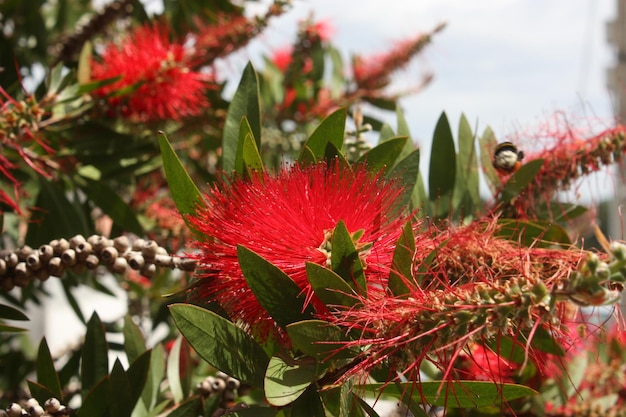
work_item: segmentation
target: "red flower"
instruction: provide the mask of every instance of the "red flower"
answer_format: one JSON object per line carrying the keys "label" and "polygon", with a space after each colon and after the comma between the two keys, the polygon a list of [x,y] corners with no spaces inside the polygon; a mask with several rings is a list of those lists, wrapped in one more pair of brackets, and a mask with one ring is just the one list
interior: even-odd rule
{"label": "red flower", "polygon": [[[102,80],[120,76],[120,80],[98,89],[95,94],[107,98],[109,105],[122,115],[144,122],[160,120],[177,120],[197,115],[209,105],[205,92],[210,77],[193,71],[189,68],[185,48],[180,44],[170,42],[165,28],[157,26],[144,26],[136,29],[118,44],[107,44],[100,62],[92,61],[92,75],[95,80]],[[113,93],[117,93],[128,87],[130,91],[121,96],[109,97]]]}
{"label": "red flower", "polygon": [[293,60],[292,56],[293,50],[290,46],[280,48],[273,51],[271,58],[272,63],[282,72],[285,72]]}
{"label": "red flower", "polygon": [[[305,261],[326,265],[329,254],[324,250],[328,242],[328,235],[342,219],[349,232],[364,231],[359,243],[373,243],[371,250],[363,254],[367,267],[368,283],[380,282],[387,277],[394,247],[405,219],[401,216],[390,217],[401,189],[393,183],[385,182],[382,177],[373,175],[362,166],[355,167],[354,171],[337,163],[329,165],[324,163],[313,166],[284,168],[276,175],[260,173],[249,180],[238,179],[215,186],[206,193],[206,204],[191,220],[204,237],[198,244],[201,254],[194,255],[200,266],[198,276],[201,280],[196,297],[218,302],[231,316],[232,320],[240,320],[267,337],[274,327],[274,323],[258,302],[248,287],[239,266],[237,255],[237,245],[244,245],[283,270],[310,298],[313,305],[323,310],[323,306],[312,293],[305,273]],[[375,291],[376,285],[371,285],[368,290]]]}

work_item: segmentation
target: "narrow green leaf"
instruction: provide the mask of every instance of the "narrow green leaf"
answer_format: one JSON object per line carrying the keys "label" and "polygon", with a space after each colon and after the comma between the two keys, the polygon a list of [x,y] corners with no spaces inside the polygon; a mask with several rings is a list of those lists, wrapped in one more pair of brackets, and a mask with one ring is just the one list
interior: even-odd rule
{"label": "narrow green leaf", "polygon": [[63,398],[62,387],[52,359],[48,345],[45,336],[41,341],[38,350],[36,365],[37,382],[47,388],[52,394],[53,392],[55,398],[62,400]]}
{"label": "narrow green leaf", "polygon": [[81,374],[83,394],[87,392],[99,382],[100,380],[108,375],[108,347],[105,335],[104,327],[95,311],[87,324],[87,330],[82,351]]}
{"label": "narrow green leaf", "polygon": [[145,406],[146,409],[150,410],[154,409],[157,404],[158,396],[160,392],[160,388],[161,382],[165,373],[165,353],[161,343],[152,349],[150,359],[150,367],[145,386],[141,395],[141,400]]}
{"label": "narrow green leaf", "polygon": [[108,376],[103,378],[90,390],[83,397],[83,401],[81,406],[77,413],[81,417],[98,417],[106,415],[109,415],[109,380]]}
{"label": "narrow green leaf", "polygon": [[288,325],[286,329],[294,346],[307,355],[316,357],[318,360],[323,361],[329,358],[335,359],[348,358],[354,357],[358,352],[346,348],[346,342],[350,340],[345,336],[345,332],[341,328],[323,320],[307,320]]}
{"label": "narrow green leaf", "polygon": [[187,216],[194,214],[199,206],[204,204],[199,191],[186,171],[164,133],[160,133],[159,140],[164,170],[173,199],[179,212],[190,229],[194,230],[193,225],[189,223]]}
{"label": "narrow green leaf", "polygon": [[181,403],[185,397],[180,372],[180,361],[182,342],[182,337],[178,336],[168,354],[167,363],[167,377],[171,393],[176,404]]}
{"label": "narrow green leaf", "polygon": [[502,191],[500,200],[503,202],[509,202],[513,199],[519,196],[523,189],[529,185],[535,178],[540,169],[542,168],[544,161],[543,159],[536,159],[525,164],[509,178],[503,190]]}
{"label": "narrow green leaf", "polygon": [[304,146],[309,149],[307,152],[301,151],[298,161],[303,162],[309,158],[308,151],[312,152],[316,159],[321,159],[326,154],[327,143],[332,143],[336,149],[341,149],[343,145],[346,119],[346,108],[340,108],[329,115],[318,125],[306,142]]}
{"label": "narrow green leaf", "polygon": [[78,62],[77,76],[77,80],[79,84],[83,84],[87,83],[91,81],[91,69],[92,51],[93,47],[91,42],[87,40],[83,45],[80,52]]}
{"label": "narrow green leaf", "polygon": [[504,401],[510,401],[538,393],[534,390],[523,385],[509,384],[500,384],[492,382],[472,381],[429,381],[420,383],[419,388],[413,387],[414,382],[400,383],[394,385],[382,383],[357,385],[357,389],[362,389],[376,396],[382,394],[401,399],[405,392],[413,392],[414,400],[419,402],[426,401],[432,405],[454,408],[473,408],[497,405]]}
{"label": "narrow green leaf", "polygon": [[412,198],[418,182],[420,174],[419,168],[420,164],[420,149],[415,149],[395,165],[388,175],[389,178],[400,178],[404,189],[402,196],[399,203],[399,209],[409,208],[407,210],[412,210],[418,207],[413,205]]}
{"label": "narrow green leaf", "polygon": [[63,279],[65,280],[61,280],[62,288],[67,299],[68,303],[78,318],[81,322],[86,324],[86,320],[84,316],[76,299],[71,290],[72,289],[72,285],[69,280]]}
{"label": "narrow green leaf", "polygon": [[446,114],[443,112],[439,119],[434,132],[431,154],[429,172],[429,201],[436,202],[437,208],[436,216],[443,217],[448,213],[455,182],[456,174],[456,154],[453,136]]}
{"label": "narrow green leaf", "polygon": [[299,163],[304,164],[314,164],[317,160],[314,154],[311,149],[307,146],[303,144],[298,160]]}
{"label": "narrow green leaf", "polygon": [[412,138],[409,127],[404,114],[400,106],[396,106],[396,110],[397,126],[398,136],[406,136],[408,139],[402,152],[399,157],[399,159],[405,158],[407,156],[416,149],[415,145]]}
{"label": "narrow green leaf", "polygon": [[262,387],[265,373],[269,359],[261,346],[244,331],[231,322],[212,312],[193,305],[175,304],[170,306],[170,311],[178,328],[193,348],[203,359],[216,368],[234,377],[255,387]]}
{"label": "narrow green leaf", "polygon": [[124,326],[123,330],[124,342],[124,349],[128,357],[129,362],[135,361],[140,355],[146,351],[145,340],[142,332],[138,325],[134,322],[128,313],[124,318]]}
{"label": "narrow green leaf", "polygon": [[529,247],[533,246],[546,247],[550,247],[556,245],[560,245],[564,247],[568,247],[572,244],[567,232],[562,226],[550,222],[540,221],[524,221],[512,219],[500,219],[498,223],[500,227],[498,232],[498,236],[517,242]]}
{"label": "narrow green leaf", "polygon": [[385,123],[381,127],[380,131],[378,144],[382,143],[390,139],[400,136],[405,136],[403,135],[399,135],[395,133],[393,129],[389,124]]}
{"label": "narrow green leaf", "polygon": [[379,415],[367,402],[357,395],[353,393],[352,395],[363,411],[370,417],[380,417]]}
{"label": "narrow green leaf", "polygon": [[274,406],[285,406],[292,403],[302,395],[315,379],[316,375],[317,365],[316,361],[310,361],[293,364],[288,364],[281,358],[275,356],[270,359],[265,377],[264,386],[266,398],[269,403]]}
{"label": "narrow green leaf", "polygon": [[28,329],[24,328],[6,325],[2,323],[0,323],[0,333],[19,333],[23,332],[28,331]]}
{"label": "narrow green leaf", "polygon": [[484,174],[492,194],[494,194],[502,187],[502,182],[493,165],[493,153],[498,143],[494,133],[490,127],[487,127],[480,138],[479,144],[480,146],[480,161],[482,166],[482,170]]}
{"label": "narrow green leaf", "polygon": [[328,165],[329,165],[335,162],[338,162],[340,166],[350,169],[351,165],[350,164],[339,148],[338,148],[331,142],[327,142],[324,157]]}
{"label": "narrow green leaf", "polygon": [[60,397],[42,384],[31,380],[27,380],[28,385],[31,397],[36,399],[40,404],[44,404],[47,399],[51,398],[56,398],[61,401],[62,397]]}
{"label": "narrow green leaf", "polygon": [[333,271],[318,264],[307,262],[306,267],[307,276],[312,288],[319,299],[328,306],[343,306],[350,307],[357,303],[357,299],[351,295],[357,295],[350,285],[341,277]]}
{"label": "narrow green leaf", "polygon": [[306,295],[290,277],[277,267],[254,252],[241,245],[237,245],[238,257],[241,269],[248,285],[261,305],[282,328],[291,323],[312,318],[313,314],[313,309],[310,305],[306,305]]}
{"label": "narrow green leaf", "polygon": [[109,399],[110,415],[118,417],[130,417],[134,404],[132,400],[130,381],[119,360],[120,359],[116,359],[109,378]]}
{"label": "narrow green leaf", "polygon": [[4,304],[0,304],[0,319],[4,319],[22,321],[29,321],[29,318],[21,311],[17,309],[10,306]]}
{"label": "narrow green leaf", "polygon": [[148,377],[150,369],[152,350],[147,350],[141,354],[138,358],[131,362],[126,374],[131,387],[130,392],[130,401],[134,408],[138,401],[140,400],[142,393],[148,382]]}
{"label": "narrow green leaf", "polygon": [[255,143],[251,128],[247,118],[243,116],[240,126],[237,152],[235,160],[235,170],[239,176],[250,175],[254,171],[263,171],[263,163],[257,147]]}
{"label": "narrow green leaf", "polygon": [[143,235],[143,229],[137,218],[135,212],[119,195],[103,182],[91,179],[83,176],[80,180],[85,182],[86,186],[82,188],[83,192],[106,214],[112,219],[115,224],[125,230],[138,235]]}
{"label": "narrow green leaf", "polygon": [[242,118],[245,116],[249,123],[253,138],[256,144],[257,149],[260,149],[261,129],[260,105],[258,76],[252,64],[248,63],[244,70],[237,90],[230,104],[226,118],[223,132],[222,149],[222,167],[227,172],[231,172],[235,170],[235,166],[239,137],[239,131]]}
{"label": "narrow green leaf", "polygon": [[385,169],[391,169],[395,164],[397,160],[403,151],[408,139],[407,137],[397,137],[395,138],[389,139],[366,152],[357,161],[357,163],[366,163],[370,171],[375,172]]}
{"label": "narrow green leaf", "polygon": [[[290,406],[291,410],[290,417],[298,417],[302,416],[311,417],[325,417],[329,416],[325,412],[324,406],[320,398],[320,394],[314,385],[312,385]],[[353,409],[349,417],[362,417],[358,414],[353,412],[359,409]]]}
{"label": "narrow green leaf", "polygon": [[470,125],[464,113],[459,121],[458,134],[459,149],[457,161],[457,173],[455,185],[455,189],[453,193],[453,208],[460,208],[464,201],[469,206],[463,207],[464,214],[467,215],[474,211],[474,207],[478,207],[480,203],[479,188],[479,181],[478,164],[475,143],[475,138]]}
{"label": "narrow green leaf", "polygon": [[405,224],[401,235],[396,245],[393,256],[392,262],[392,266],[388,282],[388,287],[395,296],[407,295],[410,292],[404,280],[410,279],[413,273],[412,268],[413,262],[413,258],[416,249],[412,223],[409,219]]}
{"label": "narrow green leaf", "polygon": [[184,402],[178,405],[178,407],[171,411],[166,417],[194,417],[200,415],[202,408],[202,400],[200,396],[195,396],[188,399]]}
{"label": "narrow green leaf", "polygon": [[367,294],[366,283],[362,263],[352,238],[344,222],[341,219],[333,231],[331,242],[332,247],[331,256],[331,264],[333,271],[343,278],[358,294]]}

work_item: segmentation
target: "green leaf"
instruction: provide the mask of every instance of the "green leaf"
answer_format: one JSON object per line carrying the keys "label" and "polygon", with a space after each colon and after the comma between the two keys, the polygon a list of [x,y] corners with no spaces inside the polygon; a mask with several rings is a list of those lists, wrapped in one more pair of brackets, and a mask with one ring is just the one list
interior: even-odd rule
{"label": "green leaf", "polygon": [[466,381],[429,381],[421,382],[417,388],[414,382],[399,383],[394,385],[382,383],[357,385],[356,389],[361,389],[376,396],[383,394],[399,399],[403,398],[404,392],[413,392],[414,400],[420,402],[424,400],[431,405],[455,408],[472,408],[498,405],[503,401],[510,401],[538,393],[534,390],[523,385],[509,384],[501,384],[492,382]]}
{"label": "green leaf", "polygon": [[[277,411],[273,408],[267,407],[250,407],[248,408],[244,408],[228,414],[228,417],[274,417],[277,415]],[[282,413],[281,416],[285,416]]]}
{"label": "green leaf", "polygon": [[400,106],[396,106],[396,110],[397,126],[398,136],[406,136],[408,139],[404,149],[400,155],[398,159],[404,158],[416,149],[414,142],[413,142],[409,127],[404,114]]}
{"label": "green leaf", "polygon": [[[62,387],[52,359],[45,336],[41,341],[39,346],[36,365],[37,382],[47,388],[53,395],[57,399],[62,400],[63,398]],[[43,401],[47,400],[46,397]]]}
{"label": "green leaf", "polygon": [[255,387],[261,388],[269,359],[261,346],[244,331],[231,322],[212,312],[193,305],[175,304],[170,306],[170,311],[178,328],[197,353],[212,366],[234,377]]}
{"label": "green leaf", "polygon": [[370,417],[380,417],[378,413],[364,400],[357,395],[353,393],[352,395],[363,411]]}
{"label": "green leaf", "polygon": [[222,147],[222,168],[227,172],[231,172],[235,170],[236,158],[239,138],[240,134],[239,131],[242,118],[246,117],[249,123],[253,138],[257,149],[260,149],[261,129],[260,105],[258,77],[254,68],[251,63],[248,63],[244,70],[237,90],[230,104],[226,118],[223,132]]}
{"label": "green leaf", "polygon": [[124,342],[124,349],[130,363],[131,362],[135,361],[140,355],[146,351],[145,340],[142,332],[138,325],[134,322],[128,313],[124,318],[124,326],[123,330]]}
{"label": "green leaf", "polygon": [[183,386],[180,373],[180,361],[182,342],[182,337],[180,336],[176,338],[175,342],[169,352],[167,360],[167,377],[172,395],[175,403],[181,403],[185,397]]}
{"label": "green leaf", "polygon": [[333,271],[318,264],[307,262],[306,267],[307,276],[312,288],[319,299],[327,306],[342,306],[351,307],[357,303],[356,298],[350,295],[357,295],[349,284],[341,277]]}
{"label": "green leaf", "polygon": [[509,202],[520,195],[523,189],[529,185],[535,178],[540,169],[542,168],[544,161],[543,159],[536,159],[525,164],[516,172],[510,177],[502,191],[500,200],[503,202]]}
{"label": "green leaf", "polygon": [[0,304],[0,319],[4,319],[22,321],[29,321],[29,318],[21,311],[8,305]]}
{"label": "green leaf", "polygon": [[107,377],[103,378],[90,390],[84,395],[82,404],[77,414],[82,417],[99,417],[105,415],[109,415],[109,378]]}
{"label": "green leaf", "polygon": [[306,295],[298,285],[284,272],[254,252],[239,244],[237,249],[240,266],[249,287],[261,305],[276,322],[279,326],[284,327],[291,323],[311,318],[314,312],[312,307],[306,304]]}
{"label": "green leaf", "polygon": [[453,206],[455,209],[461,206],[465,201],[467,205],[463,209],[465,216],[474,211],[474,208],[480,206],[478,164],[475,145],[475,137],[464,113],[459,121],[458,133],[459,151],[457,161],[457,173],[455,187],[453,194]]}
{"label": "green leaf", "polygon": [[396,245],[393,256],[391,269],[388,282],[388,286],[391,292],[396,296],[406,295],[411,292],[404,281],[408,279],[413,275],[412,267],[413,263],[413,258],[416,249],[412,223],[409,219],[405,224],[401,235]]}
{"label": "green leaf", "polygon": [[385,169],[391,169],[403,151],[408,139],[407,137],[397,137],[395,138],[389,139],[366,152],[357,161],[357,163],[366,163],[370,171],[375,172]]}
{"label": "green leaf", "polygon": [[108,375],[108,347],[105,335],[104,327],[95,311],[87,324],[87,329],[82,350],[81,375],[83,394],[88,391],[97,384],[100,380]]}
{"label": "green leaf", "polygon": [[82,189],[88,197],[91,200],[106,214],[113,220],[116,225],[124,229],[137,235],[143,235],[143,229],[137,218],[134,210],[130,208],[128,204],[114,191],[111,188],[101,181],[94,180],[86,177],[80,179],[87,184]]}
{"label": "green leaf", "polygon": [[47,399],[51,398],[58,398],[61,402],[61,397],[58,396],[44,385],[34,381],[28,380],[27,381],[31,397],[36,399],[40,404],[44,404]]}
{"label": "green leaf", "polygon": [[[322,400],[321,402],[320,394],[314,385],[312,385],[291,405],[290,410],[289,417],[299,417],[303,416],[310,417],[327,417]],[[351,413],[350,417],[361,417],[357,414]],[[352,410],[353,412],[358,410]]]}
{"label": "green leaf", "polygon": [[397,135],[393,129],[389,124],[385,123],[381,127],[380,131],[378,144],[382,143],[388,140],[398,136],[405,136],[403,135]]}
{"label": "green leaf", "polygon": [[164,369],[165,353],[163,348],[160,344],[151,349],[150,366],[146,379],[146,383],[141,394],[141,400],[147,410],[155,409],[160,391],[160,386],[165,372]]}
{"label": "green leaf", "polygon": [[202,408],[202,401],[201,397],[196,396],[190,398],[181,404],[167,415],[167,417],[194,417],[200,415]]}
{"label": "green leaf", "polygon": [[439,119],[434,132],[431,154],[429,172],[429,200],[437,204],[436,217],[443,217],[448,213],[456,176],[456,154],[453,136],[446,114],[443,112]]}
{"label": "green leaf", "polygon": [[148,377],[150,369],[152,350],[147,350],[141,354],[138,358],[131,362],[129,367],[126,373],[131,387],[130,394],[131,392],[131,403],[135,406],[141,397],[143,391],[148,382]]}
{"label": "green leaf", "polygon": [[336,149],[341,149],[343,144],[347,111],[344,107],[336,110],[325,118],[322,121],[313,132],[304,145],[308,149],[305,153],[304,146],[298,159],[299,162],[305,162],[310,158],[309,151],[313,154],[317,161],[325,156],[328,143],[332,143]]}
{"label": "green leaf", "polygon": [[134,404],[131,393],[131,385],[129,379],[120,362],[119,359],[116,359],[109,378],[109,399],[110,415],[122,417],[130,417]]}
{"label": "green leaf", "polygon": [[5,333],[3,332],[10,333],[18,333],[28,331],[28,329],[24,328],[7,325],[0,323],[0,333]]}
{"label": "green leaf", "polygon": [[493,156],[491,152],[494,152],[497,145],[498,144],[494,133],[490,127],[487,127],[484,131],[479,142],[481,151],[480,154],[480,158],[482,169],[492,194],[494,194],[502,187],[502,182],[493,165]]}
{"label": "green leaf", "polygon": [[346,348],[346,342],[350,340],[345,336],[345,332],[341,328],[323,320],[306,320],[288,325],[286,329],[294,346],[307,355],[316,357],[319,361],[324,361],[329,358],[335,359],[348,358],[354,357],[358,352],[350,350]]}
{"label": "green leaf", "polygon": [[563,247],[568,247],[572,244],[567,231],[561,226],[552,222],[538,221],[526,221],[511,219],[500,219],[498,223],[500,227],[498,231],[498,236],[502,237],[515,242],[518,242],[528,247],[534,246],[545,247],[550,247],[554,245],[560,245]]}
{"label": "green leaf", "polygon": [[265,377],[264,386],[266,398],[269,403],[274,406],[284,406],[292,403],[302,395],[315,379],[317,372],[317,363],[314,361],[310,361],[293,364],[288,364],[281,358],[275,356],[270,359]]}
{"label": "green leaf", "polygon": [[164,133],[159,136],[159,140],[164,170],[173,199],[179,212],[187,225],[191,230],[195,230],[194,226],[189,222],[188,216],[194,214],[199,206],[203,206],[204,204],[199,191],[186,171]]}
{"label": "green leaf", "polygon": [[407,208],[411,210],[417,207],[412,205],[412,197],[416,187],[420,174],[419,168],[420,164],[420,149],[415,149],[395,165],[388,175],[389,178],[399,178],[403,186],[404,190],[399,203],[398,202],[399,209]]}
{"label": "green leaf", "polygon": [[252,131],[249,123],[246,117],[242,117],[240,126],[237,152],[235,160],[235,170],[239,176],[251,175],[253,171],[263,171],[263,163],[257,147],[255,143]]}
{"label": "green leaf", "polygon": [[333,232],[331,240],[332,251],[331,252],[331,264],[333,271],[343,278],[358,294],[367,294],[366,283],[361,260],[352,238],[343,220],[340,220]]}

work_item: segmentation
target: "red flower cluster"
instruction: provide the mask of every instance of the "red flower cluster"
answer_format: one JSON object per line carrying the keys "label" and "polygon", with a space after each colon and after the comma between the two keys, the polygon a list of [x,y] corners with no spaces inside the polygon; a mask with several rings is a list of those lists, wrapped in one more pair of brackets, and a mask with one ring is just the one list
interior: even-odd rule
{"label": "red flower cluster", "polygon": [[187,117],[196,116],[209,105],[205,92],[212,77],[192,70],[189,66],[189,58],[186,54],[185,47],[181,44],[169,42],[167,28],[158,26],[143,26],[135,29],[118,44],[107,44],[99,61],[92,61],[92,76],[94,80],[104,80],[116,77],[122,77],[118,81],[97,89],[95,94],[106,99],[110,107],[120,115],[140,122],[151,122],[161,120],[180,120]]}
{"label": "red flower cluster", "polygon": [[[341,219],[350,233],[364,230],[359,243],[372,243],[371,250],[363,254],[366,262],[368,282],[374,284],[387,278],[395,245],[405,218],[391,215],[401,189],[393,183],[387,182],[380,176],[374,176],[363,166],[354,167],[354,171],[338,163],[321,163],[313,166],[284,168],[276,175],[259,173],[248,180],[237,179],[214,186],[205,195],[205,206],[190,220],[204,237],[197,245],[202,252],[194,256],[199,263],[198,276],[201,281],[195,297],[217,301],[231,316],[267,336],[273,332],[274,323],[258,302],[246,283],[237,259],[237,245],[244,245],[283,270],[310,298],[314,306],[322,306],[312,293],[305,271],[305,261],[326,265],[328,258],[328,237]],[[383,286],[371,285],[368,290],[375,291]]]}

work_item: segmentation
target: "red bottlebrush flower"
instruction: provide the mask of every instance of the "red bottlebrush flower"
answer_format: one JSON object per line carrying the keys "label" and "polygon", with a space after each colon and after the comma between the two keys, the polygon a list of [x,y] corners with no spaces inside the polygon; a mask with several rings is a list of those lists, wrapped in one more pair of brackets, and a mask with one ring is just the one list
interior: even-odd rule
{"label": "red bottlebrush flower", "polygon": [[292,47],[288,46],[274,50],[271,56],[271,61],[281,72],[285,72],[291,63],[292,61],[292,55],[293,51]]}
{"label": "red bottlebrush flower", "polygon": [[[187,117],[196,116],[209,105],[205,92],[212,77],[191,70],[184,46],[169,41],[166,28],[157,26],[145,26],[137,28],[118,44],[107,44],[100,61],[92,61],[92,76],[94,80],[102,80],[120,76],[120,80],[96,90],[95,95],[106,97],[109,105],[123,116],[145,122],[161,120],[180,120]],[[129,87],[129,92],[121,96],[109,97],[115,93]]]}
{"label": "red bottlebrush flower", "polygon": [[335,31],[334,27],[327,21],[321,20],[316,22],[308,21],[309,20],[301,22],[302,30],[305,34],[307,38],[317,38],[323,42],[330,40]]}
{"label": "red bottlebrush flower", "polygon": [[[237,245],[241,244],[254,251],[284,271],[304,291],[319,311],[324,309],[312,292],[306,276],[305,261],[326,266],[329,254],[325,249],[331,232],[342,219],[350,233],[364,230],[359,242],[372,244],[371,250],[364,254],[368,282],[374,284],[383,282],[388,275],[395,244],[401,232],[401,227],[405,218],[391,214],[402,189],[392,182],[385,182],[381,176],[374,176],[362,166],[354,167],[354,171],[337,163],[329,164],[321,163],[313,166],[284,168],[276,175],[260,173],[247,180],[239,179],[213,187],[205,194],[206,205],[197,212],[191,221],[204,238],[196,244],[202,253],[190,256],[197,259],[199,284],[195,297],[209,301],[217,301],[234,319],[242,322],[264,337],[273,333],[274,323],[260,305],[247,285],[238,262]],[[381,286],[369,285],[368,291],[380,290]]]}

